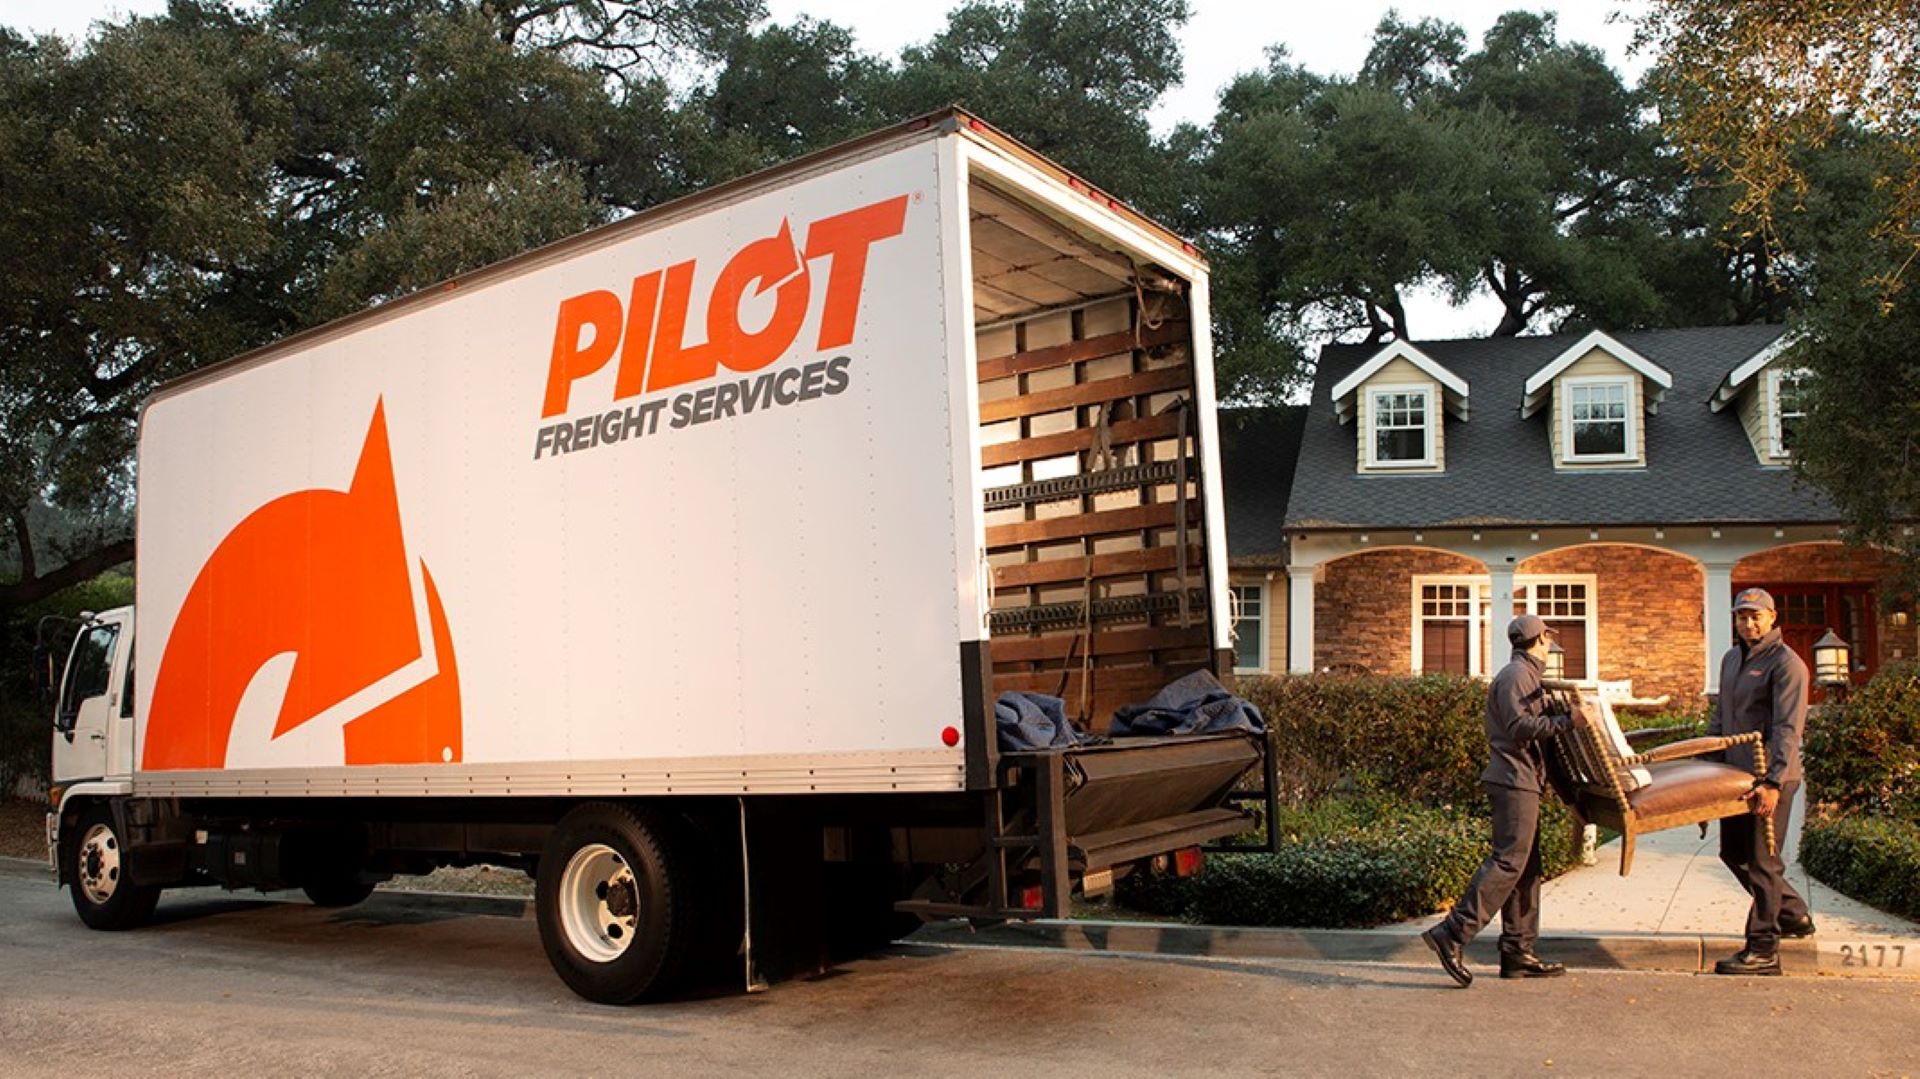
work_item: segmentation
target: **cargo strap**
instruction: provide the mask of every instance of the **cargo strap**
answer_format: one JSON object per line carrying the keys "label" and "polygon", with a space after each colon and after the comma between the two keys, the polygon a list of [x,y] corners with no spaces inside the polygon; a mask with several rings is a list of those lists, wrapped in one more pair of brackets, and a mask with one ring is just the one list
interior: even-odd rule
{"label": "cargo strap", "polygon": [[1179,419],[1176,456],[1176,541],[1178,552],[1177,565],[1180,627],[1185,628],[1191,626],[1189,602],[1188,533],[1188,468],[1189,454],[1188,443],[1190,410],[1188,398],[1179,397],[1167,409],[1177,411]]}

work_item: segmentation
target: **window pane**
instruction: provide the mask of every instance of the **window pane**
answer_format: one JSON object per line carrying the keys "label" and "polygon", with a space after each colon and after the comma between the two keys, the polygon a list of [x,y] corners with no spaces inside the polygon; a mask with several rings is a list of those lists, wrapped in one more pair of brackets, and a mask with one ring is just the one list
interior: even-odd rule
{"label": "window pane", "polygon": [[1234,667],[1240,670],[1264,670],[1266,666],[1264,654],[1265,640],[1262,589],[1257,586],[1233,586],[1232,591],[1235,597],[1238,615],[1233,624]]}
{"label": "window pane", "polygon": [[1373,457],[1375,461],[1421,461],[1428,458],[1426,420],[1426,393],[1416,392],[1381,392],[1374,395],[1373,423],[1374,431]]}
{"label": "window pane", "polygon": [[1626,432],[1624,419],[1612,421],[1597,421],[1574,424],[1574,456],[1609,455],[1625,454],[1626,450]]}
{"label": "window pane", "polygon": [[1568,419],[1573,429],[1573,453],[1574,457],[1621,455],[1627,454],[1627,409],[1630,398],[1628,385],[1619,383],[1606,384],[1574,385],[1568,388]]}

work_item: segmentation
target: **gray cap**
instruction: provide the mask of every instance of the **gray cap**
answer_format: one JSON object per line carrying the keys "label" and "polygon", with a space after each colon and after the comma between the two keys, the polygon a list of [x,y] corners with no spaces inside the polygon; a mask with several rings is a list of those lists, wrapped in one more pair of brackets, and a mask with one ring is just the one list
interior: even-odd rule
{"label": "gray cap", "polygon": [[1736,595],[1733,608],[1735,612],[1743,610],[1762,610],[1771,612],[1776,609],[1773,597],[1765,590],[1757,587],[1744,589]]}
{"label": "gray cap", "polygon": [[1539,616],[1529,613],[1514,618],[1507,627],[1507,635],[1511,644],[1517,645],[1522,642],[1544,635],[1558,635]]}

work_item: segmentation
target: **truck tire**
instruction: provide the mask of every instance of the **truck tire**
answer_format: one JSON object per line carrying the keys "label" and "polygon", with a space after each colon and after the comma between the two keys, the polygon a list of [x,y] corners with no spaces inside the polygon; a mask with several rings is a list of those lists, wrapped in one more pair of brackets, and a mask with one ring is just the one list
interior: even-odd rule
{"label": "truck tire", "polygon": [[136,928],[148,923],[155,909],[161,888],[155,886],[135,884],[126,873],[125,844],[108,806],[98,805],[86,809],[79,816],[76,839],[69,849],[72,875],[69,888],[73,905],[82,922],[92,929],[114,931]]}
{"label": "truck tire", "polygon": [[535,911],[543,944],[556,973],[578,995],[593,1002],[618,1005],[663,995],[677,985],[695,938],[696,898],[690,894],[696,877],[671,819],[645,809],[594,802],[571,810],[554,828],[539,859]]}
{"label": "truck tire", "polygon": [[364,882],[356,876],[340,876],[322,880],[308,881],[301,889],[313,905],[324,908],[342,908],[354,906],[366,900],[375,889],[372,883]]}

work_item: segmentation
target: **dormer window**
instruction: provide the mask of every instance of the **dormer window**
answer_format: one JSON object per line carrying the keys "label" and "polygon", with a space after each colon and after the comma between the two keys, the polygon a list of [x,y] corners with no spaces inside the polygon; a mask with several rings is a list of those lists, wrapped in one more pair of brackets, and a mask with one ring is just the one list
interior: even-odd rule
{"label": "dormer window", "polygon": [[1522,419],[1545,412],[1556,469],[1602,469],[1639,468],[1647,466],[1646,417],[1656,414],[1661,401],[1674,382],[1670,372],[1603,332],[1594,331],[1567,348],[1526,379],[1521,410]]}
{"label": "dormer window", "polygon": [[1468,384],[1408,342],[1391,342],[1330,388],[1335,418],[1342,424],[1354,421],[1356,432],[1356,470],[1363,473],[1437,474],[1445,471],[1446,433],[1443,416],[1450,415],[1460,423],[1468,419]]}
{"label": "dormer window", "polygon": [[1806,418],[1805,395],[1806,372],[1796,369],[1773,369],[1768,372],[1770,405],[1769,429],[1772,454],[1776,457],[1790,457],[1799,432]]}
{"label": "dormer window", "polygon": [[1633,385],[1628,378],[1567,378],[1565,384],[1564,405],[1566,412],[1563,428],[1567,440],[1563,450],[1564,458],[1571,462],[1597,462],[1630,460],[1633,456]]}
{"label": "dormer window", "polygon": [[1432,393],[1426,386],[1376,386],[1369,389],[1372,423],[1372,435],[1368,465],[1374,467],[1428,467],[1434,464],[1432,431],[1433,427]]}

